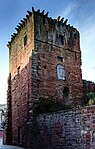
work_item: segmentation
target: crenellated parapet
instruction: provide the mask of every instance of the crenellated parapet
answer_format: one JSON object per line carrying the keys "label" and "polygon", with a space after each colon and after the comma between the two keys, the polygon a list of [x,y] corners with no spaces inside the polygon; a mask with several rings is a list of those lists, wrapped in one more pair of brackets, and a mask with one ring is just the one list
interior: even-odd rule
{"label": "crenellated parapet", "polygon": [[11,45],[11,44],[17,36],[19,33],[29,20],[32,15],[36,15],[35,14],[48,19],[48,22],[52,25],[56,25],[61,26],[59,25],[66,26],[67,26],[68,29],[72,28],[73,30],[73,26],[70,26],[70,24],[67,24],[68,20],[68,19],[65,20],[63,16],[62,19],[59,15],[57,19],[53,19],[47,15],[50,13],[48,12],[45,13],[45,10],[40,11],[40,9],[36,10],[35,11],[34,7],[32,7],[32,11],[27,10],[27,12],[26,17],[21,20],[20,21],[16,27],[16,29],[15,27],[16,33],[14,33],[11,35],[11,39],[8,43],[7,46],[10,47]]}

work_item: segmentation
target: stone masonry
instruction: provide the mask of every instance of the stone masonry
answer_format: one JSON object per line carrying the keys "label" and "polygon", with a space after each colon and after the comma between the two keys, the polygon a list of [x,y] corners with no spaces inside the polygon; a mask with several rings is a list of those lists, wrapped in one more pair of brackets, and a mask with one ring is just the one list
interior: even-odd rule
{"label": "stone masonry", "polygon": [[95,106],[87,107],[73,110],[56,112],[57,113],[51,113],[40,115],[37,118],[35,123],[36,127],[33,128],[37,131],[33,141],[32,147],[36,149],[36,148],[47,149],[95,149]]}
{"label": "stone masonry", "polygon": [[92,92],[95,93],[95,83],[91,81],[83,80],[83,90],[84,94]]}
{"label": "stone masonry", "polygon": [[[8,44],[9,52],[9,70],[10,78],[8,90],[7,104],[8,106],[6,120],[7,118],[6,125],[6,144],[10,144],[21,145],[27,148],[27,144],[31,144],[30,133],[31,125],[33,112],[32,110],[34,100],[39,100],[40,96],[46,98],[52,95],[56,101],[57,100],[65,104],[76,106],[81,104],[81,100],[83,93],[83,89],[81,69],[81,58],[80,43],[80,39],[79,32],[73,26],[67,25],[67,19],[62,18],[58,17],[57,19],[53,19],[48,17],[48,13],[44,14],[44,9],[41,13],[40,10],[35,11],[33,7],[32,11],[27,11],[28,13],[25,19],[24,17],[16,28],[17,33],[11,34],[11,40]],[[12,138],[8,139],[9,136],[8,131],[11,131],[11,137]]]}

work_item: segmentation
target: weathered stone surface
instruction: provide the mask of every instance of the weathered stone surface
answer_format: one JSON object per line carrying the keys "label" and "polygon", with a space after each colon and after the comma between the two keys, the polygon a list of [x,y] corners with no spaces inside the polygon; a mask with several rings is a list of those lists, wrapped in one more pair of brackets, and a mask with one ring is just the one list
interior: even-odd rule
{"label": "weathered stone surface", "polygon": [[83,90],[84,94],[92,92],[95,92],[95,83],[91,81],[83,80]]}
{"label": "weathered stone surface", "polygon": [[[65,111],[55,112],[55,113],[39,115],[37,118],[35,122],[36,128],[34,127],[35,130],[33,130],[38,132],[34,133],[38,136],[34,136],[32,147],[35,148],[35,143],[38,148],[53,149],[53,148],[64,149],[94,149],[95,147],[95,106],[90,106],[92,107],[87,107],[80,109]],[[43,147],[40,146],[42,145]]]}
{"label": "weathered stone surface", "polygon": [[11,144],[12,144],[12,102],[11,89],[11,74],[9,74],[8,80],[8,84],[7,97],[7,109],[5,118],[6,120],[6,125],[4,135],[4,143]]}
{"label": "weathered stone surface", "polygon": [[[7,116],[9,112],[11,116],[10,121],[6,121],[7,125],[7,129],[9,126],[12,133],[12,144],[25,146],[26,147],[31,145],[31,141],[33,138],[33,134],[31,134],[32,130],[32,124],[31,124],[33,117],[33,102],[41,97],[48,98],[46,97],[53,96],[55,100],[57,100],[65,104],[76,106],[81,104],[81,99],[83,92],[83,88],[81,70],[81,60],[80,41],[79,32],[73,27],[67,24],[67,20],[64,21],[59,18],[57,20],[47,17],[48,13],[44,14],[44,10],[41,14],[39,10],[36,13],[33,8],[33,12],[28,11],[27,19],[26,19],[17,25],[17,34],[13,34],[11,41],[8,45],[9,49],[9,73],[11,73],[11,90],[9,95],[8,93],[7,104],[8,102]],[[56,145],[58,144],[57,142],[59,141],[58,136],[63,129],[62,124],[56,123]],[[58,76],[57,67],[60,63],[61,69],[61,74],[63,78],[63,69],[64,71],[64,78],[59,79]],[[48,131],[44,137],[47,137],[47,144],[50,140]],[[60,142],[60,145],[64,143]],[[60,128],[57,126],[60,125]]]}
{"label": "weathered stone surface", "polygon": [[[75,105],[79,104],[79,100],[82,96],[82,85],[81,66],[81,53],[80,48],[79,33],[76,29],[65,24],[59,23],[59,21],[55,23],[53,23],[54,20],[41,15],[38,15],[38,13],[35,13],[34,18],[35,22],[34,33],[35,33],[34,38],[34,47],[37,51],[38,59],[38,77],[40,81],[39,82],[39,96],[49,96],[47,95],[55,96],[56,99],[67,104],[71,104]],[[58,80],[56,69],[56,68],[58,64],[62,64],[64,66],[65,70],[65,80]],[[65,99],[64,95],[63,94],[64,87],[68,87],[69,91],[69,97]],[[64,58],[62,60],[58,59],[58,57]]]}

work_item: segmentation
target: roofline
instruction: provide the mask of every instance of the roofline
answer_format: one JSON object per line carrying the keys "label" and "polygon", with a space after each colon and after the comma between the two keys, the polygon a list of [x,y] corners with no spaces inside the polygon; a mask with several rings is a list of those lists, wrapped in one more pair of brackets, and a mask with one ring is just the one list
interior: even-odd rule
{"label": "roofline", "polygon": [[53,22],[53,24],[59,23],[58,24],[58,25],[63,24],[61,25],[66,25],[70,28],[73,28],[73,26],[70,26],[70,24],[67,25],[67,23],[68,19],[64,20],[64,17],[60,18],[60,17],[59,15],[57,19],[53,19],[50,17],[48,17],[49,12],[46,12],[46,14],[44,14],[45,10],[44,9],[41,13],[39,8],[36,12],[34,9],[34,7],[32,7],[32,11],[29,11],[27,10],[28,15],[27,13],[26,18],[22,18],[24,19],[20,20],[20,24],[19,22],[16,28],[15,27],[16,33],[14,33],[11,35],[11,39],[12,40],[8,41],[7,47],[10,48],[11,46],[11,44],[16,37],[20,31],[25,25],[33,13],[34,14],[39,14],[46,17],[52,22]]}

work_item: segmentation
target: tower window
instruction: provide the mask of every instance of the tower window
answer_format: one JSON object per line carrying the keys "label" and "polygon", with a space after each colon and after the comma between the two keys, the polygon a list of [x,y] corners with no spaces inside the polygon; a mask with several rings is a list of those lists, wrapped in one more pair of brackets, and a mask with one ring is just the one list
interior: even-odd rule
{"label": "tower window", "polygon": [[64,45],[64,37],[61,35],[59,35],[59,40],[58,38],[59,44]]}
{"label": "tower window", "polygon": [[59,62],[63,62],[63,57],[59,56],[57,58]]}
{"label": "tower window", "polygon": [[75,59],[77,62],[77,53],[75,51]]}
{"label": "tower window", "polygon": [[27,44],[27,35],[25,35],[24,40],[24,46],[28,45]]}
{"label": "tower window", "polygon": [[64,66],[62,64],[58,64],[57,67],[57,75],[59,80],[65,80],[65,73]]}
{"label": "tower window", "polygon": [[69,88],[68,87],[64,87],[63,92],[64,97],[67,98],[69,95]]}
{"label": "tower window", "polygon": [[22,127],[18,127],[18,141],[21,145],[22,143]]}
{"label": "tower window", "polygon": [[17,69],[17,73],[19,77],[20,74],[20,65]]}

